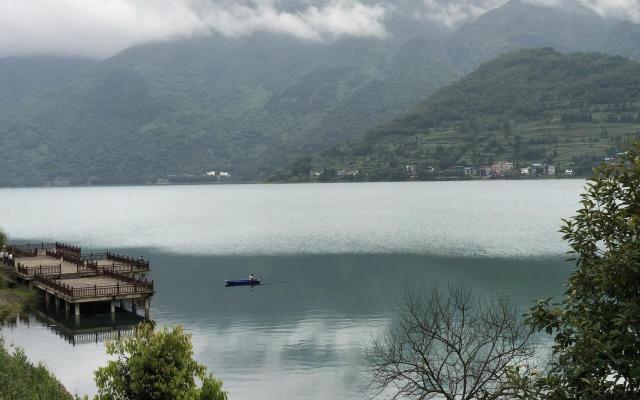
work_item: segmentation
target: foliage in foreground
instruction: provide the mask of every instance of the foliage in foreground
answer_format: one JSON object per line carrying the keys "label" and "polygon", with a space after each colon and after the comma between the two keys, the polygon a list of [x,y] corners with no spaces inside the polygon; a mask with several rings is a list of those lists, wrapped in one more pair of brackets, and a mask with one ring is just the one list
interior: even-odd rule
{"label": "foliage in foreground", "polygon": [[56,379],[42,364],[34,365],[28,361],[26,356],[22,349],[16,349],[14,353],[10,354],[5,348],[2,340],[0,337],[0,399],[5,400],[70,400],[73,398]]}
{"label": "foliage in foreground", "polygon": [[[180,326],[170,329],[154,330],[153,324],[143,324],[136,327],[133,337],[120,339],[107,343],[107,353],[117,359],[109,361],[106,367],[99,368],[95,373],[95,379],[98,389],[98,398],[102,400],[152,400],[165,399],[188,400],[227,400],[227,394],[222,389],[222,382],[206,372],[206,367],[193,359],[191,338]],[[203,383],[200,388],[196,385],[196,378]]]}
{"label": "foliage in foreground", "polygon": [[534,376],[521,376],[523,387],[522,397],[550,399],[640,399],[640,141],[632,146],[619,163],[601,165],[587,184],[586,191],[582,196],[581,207],[573,218],[565,221],[561,230],[575,255],[578,267],[569,279],[563,304],[550,305],[549,300],[541,301],[530,311],[529,322],[537,329],[554,335],[553,359],[547,373],[538,378]]}
{"label": "foliage in foreground", "polygon": [[534,354],[530,342],[530,332],[514,306],[509,300],[502,298],[490,301],[483,301],[474,297],[469,289],[451,286],[445,296],[435,288],[426,296],[408,293],[401,308],[398,323],[389,333],[376,339],[367,353],[371,377],[370,386],[377,394],[390,394],[390,398],[466,400],[479,399],[509,399],[512,393],[507,367],[528,362]]}

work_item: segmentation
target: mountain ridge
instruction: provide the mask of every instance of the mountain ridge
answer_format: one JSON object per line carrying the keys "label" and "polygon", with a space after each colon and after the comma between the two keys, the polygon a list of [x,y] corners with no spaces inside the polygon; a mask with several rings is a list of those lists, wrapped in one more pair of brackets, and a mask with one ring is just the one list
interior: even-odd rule
{"label": "mountain ridge", "polygon": [[[480,62],[516,47],[549,42],[549,33],[561,28],[560,38],[579,36],[586,28],[599,32],[596,39],[582,46],[594,51],[609,46],[612,52],[640,58],[640,42],[635,42],[637,24],[612,21],[588,13],[575,15],[575,24],[558,23],[571,17],[568,10],[558,10],[512,1],[447,34],[412,18],[397,18],[389,22],[394,29],[387,39],[344,38],[328,43],[309,43],[275,34],[260,34],[245,38],[202,37],[134,46],[103,61],[68,67],[70,79],[42,78],[41,74],[56,77],[55,68],[12,79],[0,80],[0,93],[11,93],[9,83],[21,80],[46,83],[33,85],[21,95],[0,97],[0,134],[8,155],[0,161],[0,185],[38,185],[62,182],[77,184],[156,182],[165,179],[200,177],[208,170],[229,171],[236,180],[263,180],[299,157],[353,141],[366,132],[407,111],[441,87],[459,78],[461,73],[475,69]],[[507,33],[485,28],[506,19],[532,10],[538,15],[532,26],[511,22]],[[482,51],[473,52],[474,40],[488,43]],[[548,29],[549,22],[561,26]]]}
{"label": "mountain ridge", "polygon": [[[274,180],[308,180],[306,169],[318,171],[359,171],[358,175],[351,175],[348,179],[369,180],[393,180],[410,179],[417,168],[423,179],[438,178],[441,173],[451,177],[455,166],[478,167],[505,160],[519,164],[548,163],[586,175],[594,163],[613,156],[622,149],[624,143],[640,135],[640,63],[618,56],[611,56],[598,53],[575,53],[566,55],[549,48],[521,50],[501,56],[482,65],[465,77],[439,90],[411,111],[370,131],[360,140],[339,146],[313,158],[304,159],[294,164],[288,173],[275,176]],[[403,165],[412,167],[403,171]]]}

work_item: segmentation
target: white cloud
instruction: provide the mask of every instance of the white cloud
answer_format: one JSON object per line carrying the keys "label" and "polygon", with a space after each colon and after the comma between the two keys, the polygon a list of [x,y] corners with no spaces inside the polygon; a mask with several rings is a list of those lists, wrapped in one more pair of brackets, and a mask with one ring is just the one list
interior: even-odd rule
{"label": "white cloud", "polygon": [[416,13],[419,17],[443,24],[449,27],[455,26],[461,23],[479,16],[490,10],[498,7],[504,4],[508,0],[456,0],[452,1],[434,0],[424,0],[423,8]]}
{"label": "white cloud", "polygon": [[377,4],[367,5],[354,0],[331,0],[318,5],[305,5],[300,2],[298,9],[286,9],[276,1],[262,0],[229,1],[221,0],[0,0],[0,56],[14,55],[49,54],[81,55],[100,58],[112,55],[125,48],[135,44],[200,34],[218,33],[230,36],[244,36],[260,31],[276,32],[307,40],[325,40],[347,35],[361,37],[383,37],[387,34],[384,24],[387,8]]}
{"label": "white cloud", "polygon": [[601,15],[605,16],[609,16],[640,22],[640,0],[580,0],[581,3],[597,12]]}
{"label": "white cloud", "polygon": [[[387,35],[385,20],[392,12],[413,12],[418,18],[454,27],[504,4],[507,0],[109,0],[0,0],[0,56],[42,54],[75,55],[102,58],[112,55],[132,45],[195,35],[218,34],[234,37],[242,37],[258,32],[272,32],[312,41],[332,40],[344,36],[381,38]],[[640,22],[640,0],[524,0],[537,4],[552,7],[576,1],[602,15]]]}
{"label": "white cloud", "polygon": [[[423,0],[422,8],[415,13],[418,17],[443,24],[449,27],[453,27],[477,17],[508,2],[510,0]],[[640,22],[640,0],[522,0],[530,3],[546,7],[564,7],[577,3],[588,8],[605,17],[612,17]]]}
{"label": "white cloud", "polygon": [[385,16],[386,8],[379,5],[368,6],[357,2],[334,1],[323,6],[308,6],[304,10],[293,12],[286,12],[278,10],[273,4],[256,4],[250,5],[244,4],[224,5],[218,4],[207,9],[204,14],[204,20],[209,30],[230,36],[242,36],[251,34],[258,31],[267,31],[288,34],[302,39],[319,40],[347,35],[361,37],[383,37],[387,34],[382,20]]}

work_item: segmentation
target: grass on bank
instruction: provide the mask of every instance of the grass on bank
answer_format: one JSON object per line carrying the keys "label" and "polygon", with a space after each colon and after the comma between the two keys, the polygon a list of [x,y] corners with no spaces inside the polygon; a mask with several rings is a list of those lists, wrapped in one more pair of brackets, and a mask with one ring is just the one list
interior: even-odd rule
{"label": "grass on bank", "polygon": [[[29,362],[23,350],[17,347],[12,353],[5,345],[1,336],[0,339],[0,400],[56,400],[61,399],[68,400],[73,398],[49,371],[41,364],[35,365]],[[12,288],[6,275],[0,271],[0,323],[14,317],[26,308],[36,305],[36,292],[21,288]]]}
{"label": "grass on bank", "polygon": [[30,307],[35,306],[37,300],[35,291],[31,291],[25,288],[15,288],[11,287],[9,279],[4,272],[0,271],[0,322],[15,316],[22,311]]}

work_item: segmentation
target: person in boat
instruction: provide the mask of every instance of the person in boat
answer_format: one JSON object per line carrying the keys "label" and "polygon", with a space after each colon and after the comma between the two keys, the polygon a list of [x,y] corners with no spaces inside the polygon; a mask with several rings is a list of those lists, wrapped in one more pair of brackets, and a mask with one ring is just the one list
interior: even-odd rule
{"label": "person in boat", "polygon": [[257,280],[255,276],[254,277],[253,273],[250,273],[249,278],[250,282],[251,280],[252,282]]}

